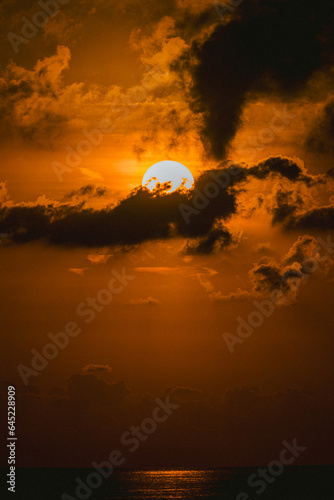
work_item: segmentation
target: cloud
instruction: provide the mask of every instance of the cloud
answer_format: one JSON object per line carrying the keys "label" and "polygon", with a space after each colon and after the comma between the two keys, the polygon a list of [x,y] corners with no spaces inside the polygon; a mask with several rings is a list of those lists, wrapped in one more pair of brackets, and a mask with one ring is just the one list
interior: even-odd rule
{"label": "cloud", "polygon": [[[32,71],[28,70],[12,62],[8,64],[0,79],[0,89],[1,131],[4,136],[16,132],[27,141],[36,140],[52,140],[63,136],[67,130],[70,118],[66,114],[66,106],[59,105],[59,101],[64,97],[61,76],[63,71],[68,68],[71,55],[69,48],[62,46],[58,46],[56,54],[38,61]],[[67,98],[74,87],[69,86],[67,90]]]}
{"label": "cloud", "polygon": [[309,185],[319,182],[324,182],[323,176],[313,176],[309,175],[305,167],[294,159],[293,159],[279,155],[273,157],[269,157],[256,165],[248,168],[245,173],[249,176],[259,179],[265,179],[272,175],[278,176],[293,182],[302,182]]}
{"label": "cloud", "polygon": [[301,283],[305,283],[311,274],[322,272],[326,274],[334,262],[326,256],[324,257],[319,254],[319,243],[313,236],[307,235],[300,236],[289,250],[280,263],[264,258],[258,264],[257,262],[248,274],[253,284],[253,293],[268,297],[272,292],[277,291],[282,292],[285,298],[284,304],[289,304],[295,301],[299,292]]}
{"label": "cloud", "polygon": [[229,230],[220,223],[213,227],[205,237],[199,239],[194,242],[187,242],[185,246],[183,247],[182,252],[185,255],[208,255],[213,253],[222,251],[222,250],[230,247],[238,241],[237,238],[233,237]]}
{"label": "cloud", "polygon": [[308,235],[304,235],[299,237],[279,263],[266,257],[262,258],[249,272],[249,277],[252,284],[251,290],[244,290],[239,288],[235,291],[224,294],[220,291],[215,290],[214,285],[204,276],[198,276],[199,282],[208,295],[210,300],[217,303],[221,303],[238,300],[249,300],[261,297],[270,297],[273,292],[278,293],[279,291],[281,295],[277,300],[278,304],[288,305],[296,301],[301,285],[306,282],[311,274],[320,273],[327,274],[334,262],[326,256],[321,256],[319,252],[319,242],[312,236]]}
{"label": "cloud", "polygon": [[[298,284],[304,276],[300,268],[292,266],[283,268],[278,264],[272,261],[256,263],[249,273],[250,278],[253,284],[253,292],[261,296],[269,297],[273,291],[280,291],[286,298],[285,303],[290,303],[295,300],[297,292],[296,279]],[[289,278],[284,279],[285,275]]]}
{"label": "cloud", "polygon": [[68,393],[71,399],[80,404],[111,404],[121,402],[130,392],[123,381],[114,384],[110,384],[96,377],[93,374],[89,373],[85,375],[75,374],[70,377],[68,384]]}
{"label": "cloud", "polygon": [[44,238],[54,244],[92,246],[104,246],[108,245],[119,246],[135,245],[145,241],[170,238],[174,236],[199,237],[208,233],[218,217],[227,219],[231,214],[236,212],[236,198],[234,193],[222,188],[217,199],[214,200],[202,211],[191,218],[190,222],[186,221],[180,208],[181,203],[191,208],[194,199],[196,195],[196,191],[182,192],[178,191],[170,194],[156,192],[152,193],[145,188],[139,187],[114,207],[108,207],[98,210],[65,204],[56,204],[49,206],[37,205],[33,206],[17,205],[12,207],[2,206],[0,213],[1,218],[0,227],[0,232],[10,233],[14,242],[25,242],[37,239]]}
{"label": "cloud", "polygon": [[332,60],[333,52],[333,42],[330,34],[333,27],[334,7],[331,1],[322,2],[315,10],[313,0],[279,0],[275,2],[268,0],[250,2],[242,2],[232,12],[228,20],[218,24],[211,34],[203,43],[194,41],[187,57],[182,58],[183,68],[192,75],[193,83],[191,98],[193,110],[203,115],[202,139],[208,153],[217,158],[223,158],[241,123],[242,111],[250,96],[255,94],[268,95],[276,94],[284,98],[293,97],[302,91],[313,74]]}
{"label": "cloud", "polygon": [[269,209],[272,214],[272,221],[273,225],[281,223],[292,217],[300,209],[304,208],[305,204],[305,199],[300,192],[293,189],[289,189],[280,185],[275,186],[273,191],[272,202],[273,206]]}
{"label": "cloud", "polygon": [[167,388],[164,393],[164,396],[170,395],[172,401],[174,401],[179,404],[192,402],[193,401],[199,401],[202,397],[202,391],[192,388],[179,386],[174,388]]}
{"label": "cloud", "polygon": [[0,204],[2,204],[6,203],[9,199],[10,198],[8,192],[6,182],[0,182]]}
{"label": "cloud", "polygon": [[79,200],[87,198],[100,198],[105,196],[108,190],[109,189],[105,186],[96,186],[92,184],[88,184],[76,190],[72,190],[71,192],[65,194],[64,196],[64,200]]}
{"label": "cloud", "polygon": [[63,388],[54,386],[54,387],[51,388],[48,393],[51,396],[55,396],[61,398],[65,397],[66,393],[66,392]]}
{"label": "cloud", "polygon": [[303,264],[305,262],[309,259],[316,258],[319,260],[319,244],[317,240],[313,237],[309,235],[304,235],[299,237],[297,241],[293,245],[283,259],[284,265],[291,265],[295,263]]}
{"label": "cloud", "polygon": [[270,242],[262,242],[264,243],[260,243],[254,248],[255,252],[264,253],[264,252],[267,253],[272,252],[272,246]]}
{"label": "cloud", "polygon": [[332,99],[325,105],[320,115],[314,123],[312,128],[307,137],[305,144],[307,149],[313,152],[318,153],[326,154],[327,153],[333,153],[334,149],[334,100]]}
{"label": "cloud", "polygon": [[130,306],[139,306],[143,305],[150,306],[156,306],[162,303],[161,302],[159,299],[155,298],[148,296],[150,297],[137,299],[132,299],[125,303],[125,305]]}
{"label": "cloud", "polygon": [[[87,260],[88,260],[93,264],[105,264],[112,256],[113,255],[109,253],[95,254],[92,253],[87,256]],[[108,249],[105,250],[108,251]]]}
{"label": "cloud", "polygon": [[[22,448],[20,458],[22,464],[26,466],[46,465],[50,467],[64,467],[64,459],[66,467],[89,467],[93,456],[97,463],[103,462],[117,444],[124,433],[151,416],[156,404],[155,397],[179,405],[167,423],[159,425],[159,431],[136,453],[126,453],[127,465],[131,468],[141,469],[146,466],[171,467],[186,465],[194,468],[250,466],[257,467],[259,463],[268,463],[278,451],[277,444],[282,442],[282,435],[291,443],[295,435],[299,445],[312,447],[313,453],[307,460],[318,463],[331,462],[330,450],[323,436],[332,436],[333,390],[326,387],[321,391],[317,385],[306,393],[297,389],[290,389],[285,385],[280,392],[264,390],[251,386],[231,387],[225,391],[207,386],[203,392],[194,386],[181,385],[169,387],[163,391],[143,398],[137,393],[124,393],[124,384],[109,384],[91,375],[74,375],[71,379],[71,393],[57,388],[52,389],[48,395],[40,394],[24,394],[18,386],[17,393],[21,409],[26,416],[20,431],[23,442],[34,435],[34,450]],[[74,443],[69,449],[64,457],[64,447],[65,443]],[[52,444],[53,454],[45,446],[45,442]],[[199,446],[204,453],[195,453]],[[221,449],[227,450],[222,459]],[[240,483],[234,497],[240,492]],[[45,418],[40,420],[41,411]],[[60,432],[54,432],[59,426]],[[245,441],[250,445],[245,448]]]}
{"label": "cloud", "polygon": [[164,275],[165,274],[169,275],[170,274],[179,274],[184,269],[177,267],[156,267],[148,266],[146,267],[137,267],[136,266],[135,271],[141,273],[160,274]]}
{"label": "cloud", "polygon": [[83,371],[90,374],[94,374],[96,375],[105,373],[109,373],[113,370],[112,369],[109,365],[95,364],[91,363],[82,368]]}
{"label": "cloud", "polygon": [[74,274],[76,274],[82,276],[84,273],[88,268],[86,267],[82,268],[69,268],[68,271]]}
{"label": "cloud", "polygon": [[220,291],[213,291],[209,296],[210,300],[214,302],[227,302],[233,300],[247,300],[253,298],[254,298],[254,293],[238,288],[236,291],[225,295]]}
{"label": "cloud", "polygon": [[284,228],[291,230],[330,230],[334,229],[334,206],[323,206],[325,207],[314,208],[305,212],[294,215],[288,218],[284,222]]}
{"label": "cloud", "polygon": [[[203,172],[195,181],[194,189],[165,193],[163,186],[150,193],[146,188],[138,187],[115,205],[103,203],[103,208],[99,209],[87,206],[82,196],[93,196],[102,199],[105,194],[104,188],[85,186],[80,190],[71,193],[68,202],[54,202],[43,197],[35,203],[24,203],[16,204],[6,201],[0,207],[0,233],[8,234],[13,242],[22,243],[44,238],[51,244],[93,247],[109,246],[127,248],[148,241],[181,237],[189,240],[182,252],[189,255],[205,255],[231,247],[239,242],[240,236],[232,233],[224,224],[238,213],[238,194],[247,188],[247,181],[253,178],[260,180],[279,178],[308,187],[320,185],[332,181],[330,176],[312,176],[293,160],[278,156],[267,159],[256,165],[228,165],[224,162],[216,168]],[[298,198],[293,191],[287,192],[277,189],[276,194],[276,208],[272,209],[274,221],[289,225],[298,208],[302,208],[305,198]],[[326,215],[327,225],[323,222],[321,227],[327,227],[332,217],[332,208],[318,215],[319,225],[322,217]],[[304,227],[301,220],[296,227]]]}
{"label": "cloud", "polygon": [[208,295],[209,299],[214,302],[226,302],[236,300],[242,300],[254,298],[254,293],[243,290],[239,288],[234,292],[229,293],[224,295],[220,290],[215,290],[213,283],[208,279],[218,273],[212,270],[207,270],[210,272],[204,273],[197,273],[196,277],[204,290]]}

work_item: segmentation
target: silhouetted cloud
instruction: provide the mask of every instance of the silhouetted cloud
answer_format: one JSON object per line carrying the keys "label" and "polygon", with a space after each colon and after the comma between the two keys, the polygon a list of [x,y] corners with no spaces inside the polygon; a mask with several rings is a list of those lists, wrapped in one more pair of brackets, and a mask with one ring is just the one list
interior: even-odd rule
{"label": "silhouetted cloud", "polygon": [[319,118],[317,119],[307,137],[305,145],[306,145],[307,149],[316,153],[333,153],[334,149],[334,100],[332,100],[326,104]]}
{"label": "silhouetted cloud", "polygon": [[[34,435],[34,449],[22,448],[20,458],[22,464],[29,466],[72,467],[90,466],[93,457],[100,464],[114,447],[123,451],[129,466],[139,469],[146,466],[178,467],[185,463],[195,468],[255,465],[267,463],[277,450],[277,443],[282,442],[282,435],[288,439],[298,430],[298,444],[312,446],[313,451],[310,459],[314,463],[330,462],[330,451],[326,451],[333,441],[332,433],[333,389],[325,387],[321,391],[317,385],[306,393],[297,389],[291,389],[286,386],[280,392],[264,390],[252,386],[230,387],[226,392],[207,387],[202,391],[192,386],[174,386],[143,398],[137,393],[132,393],[120,398],[114,393],[125,394],[124,384],[108,384],[91,375],[73,375],[70,380],[71,393],[55,388],[47,396],[35,394],[24,394],[17,388],[20,407],[26,417],[20,433],[23,443]],[[145,446],[136,453],[125,454],[127,449],[116,446],[124,432],[151,416],[156,404],[157,395],[163,402],[168,401],[178,406],[166,423],[159,424],[159,431],[144,445],[149,447],[149,453],[145,453]],[[64,442],[71,444],[64,456]],[[45,446],[45,442],[51,443],[53,452]],[[330,437],[330,442],[324,440],[324,434]],[[195,453],[199,446],[203,453]],[[226,451],[222,457],[221,448]],[[40,419],[41,411],[44,417]]]}
{"label": "silhouetted cloud", "polygon": [[65,193],[64,199],[66,200],[82,198],[95,198],[95,197],[99,198],[105,196],[106,192],[107,192],[108,188],[104,186],[96,186],[92,184],[88,184],[76,190],[74,190],[66,194]]}
{"label": "silhouetted cloud", "polygon": [[334,206],[326,206],[324,207],[315,208],[291,217],[284,221],[284,228],[291,230],[329,230],[334,229]]}
{"label": "silhouetted cloud", "polygon": [[302,195],[294,189],[288,189],[285,187],[278,185],[273,194],[273,206],[270,210],[272,214],[272,223],[275,225],[283,222],[290,218],[299,210],[304,209],[304,199]]}
{"label": "silhouetted cloud", "polygon": [[218,224],[212,228],[206,236],[197,240],[191,242],[187,242],[182,251],[183,254],[188,255],[206,255],[214,253],[216,251],[220,251],[227,248],[237,241],[237,239],[233,237],[229,230],[220,224]]}
{"label": "silhouetted cloud", "polygon": [[[231,233],[224,223],[238,212],[238,191],[247,189],[247,182],[254,178],[261,180],[275,178],[301,184],[306,187],[315,186],[319,183],[325,183],[329,176],[313,176],[291,159],[278,156],[269,158],[255,165],[228,165],[223,163],[216,168],[203,172],[195,181],[194,189],[177,191],[168,194],[161,185],[153,193],[142,187],[138,187],[116,205],[106,204],[101,209],[87,208],[82,197],[72,200],[78,193],[103,199],[106,194],[105,188],[96,188],[90,185],[71,193],[71,201],[62,203],[56,202],[40,197],[36,203],[18,204],[8,202],[7,197],[0,207],[0,233],[7,234],[15,243],[23,243],[43,238],[54,245],[65,245],[95,247],[111,246],[118,247],[128,247],[152,240],[182,237],[190,240],[184,248],[183,253],[192,255],[199,254],[204,255],[230,247],[239,241],[239,237]],[[276,190],[276,206],[272,209],[274,223],[293,224],[293,217],[303,206],[303,200],[291,191]],[[97,256],[89,256],[90,261],[105,262],[110,253]],[[296,227],[306,227],[308,223],[301,220]],[[322,222],[322,227],[328,227],[329,222]],[[332,212],[328,207],[327,220]]]}
{"label": "silhouetted cloud", "polygon": [[109,404],[121,402],[130,392],[123,381],[114,384],[110,384],[100,379],[89,373],[88,375],[75,374],[70,377],[68,384],[68,393],[71,399],[78,403],[87,404]]}
{"label": "silhouetted cloud", "polygon": [[[194,111],[203,113],[204,123],[202,130],[202,138],[207,151],[217,158],[223,158],[240,125],[243,108],[251,93],[266,95],[277,94],[283,98],[296,96],[303,89],[311,76],[333,59],[333,32],[334,4],[329,0],[324,0],[315,6],[313,0],[255,0],[251,2],[241,2],[231,13],[228,20],[219,24],[204,42],[195,41],[183,62],[192,75],[193,79],[192,97]],[[198,63],[193,64],[194,56]]]}
{"label": "silhouetted cloud", "polygon": [[282,259],[281,264],[265,258],[258,263],[256,263],[249,273],[250,278],[253,284],[253,293],[263,296],[270,296],[271,292],[278,291],[282,292],[285,298],[284,303],[286,305],[294,302],[298,294],[300,286],[308,277],[311,273],[327,272],[333,263],[329,258],[322,259],[319,254],[319,243],[313,236],[307,235],[301,235]]}

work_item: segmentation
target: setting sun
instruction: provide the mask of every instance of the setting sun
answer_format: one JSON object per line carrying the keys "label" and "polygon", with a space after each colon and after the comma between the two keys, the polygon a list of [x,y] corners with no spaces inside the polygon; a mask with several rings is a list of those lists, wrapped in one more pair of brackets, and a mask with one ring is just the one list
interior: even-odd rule
{"label": "setting sun", "polygon": [[334,400],[334,166],[334,0],[180,0],[168,1],[144,0],[4,0],[0,3],[1,47],[0,76],[0,256],[1,260],[0,311],[4,358],[0,370],[4,439],[1,468],[4,487],[18,500],[147,500],[151,499],[218,500],[317,500],[333,498]]}
{"label": "setting sun", "polygon": [[151,166],[146,172],[142,181],[142,185],[152,191],[156,188],[157,184],[161,184],[170,183],[171,187],[168,191],[173,192],[182,186],[188,189],[192,187],[194,180],[193,176],[189,169],[179,162],[166,160],[159,162]]}

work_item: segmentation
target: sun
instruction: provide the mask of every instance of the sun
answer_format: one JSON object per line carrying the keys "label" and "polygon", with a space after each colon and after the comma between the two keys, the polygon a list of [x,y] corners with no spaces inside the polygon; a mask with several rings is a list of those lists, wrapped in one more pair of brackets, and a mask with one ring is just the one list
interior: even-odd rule
{"label": "sun", "polygon": [[142,181],[142,185],[151,191],[154,190],[158,183],[163,184],[169,182],[171,186],[168,192],[173,192],[182,186],[189,189],[193,186],[194,180],[193,175],[187,167],[180,163],[175,161],[165,160],[167,161],[161,161],[149,167],[144,176]]}

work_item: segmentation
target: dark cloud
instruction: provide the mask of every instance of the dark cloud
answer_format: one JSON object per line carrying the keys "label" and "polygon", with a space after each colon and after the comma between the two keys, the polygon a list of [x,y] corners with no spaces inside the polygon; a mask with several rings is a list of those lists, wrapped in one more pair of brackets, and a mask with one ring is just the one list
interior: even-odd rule
{"label": "dark cloud", "polygon": [[305,212],[287,218],[284,222],[284,227],[289,230],[329,230],[334,229],[334,206],[326,206],[324,207],[314,208]]}
{"label": "dark cloud", "polygon": [[283,267],[272,261],[268,261],[264,262],[261,262],[255,265],[249,274],[253,285],[253,292],[261,296],[269,297],[272,292],[281,292],[285,298],[284,303],[287,304],[293,302],[296,297],[297,291],[300,281],[304,277],[302,271],[295,266]]}
{"label": "dark cloud", "polygon": [[54,387],[51,388],[48,393],[51,396],[56,396],[61,398],[65,397],[66,393],[66,392],[63,388],[54,386]]}
{"label": "dark cloud", "polygon": [[274,205],[271,210],[273,215],[272,220],[273,225],[283,222],[289,218],[293,217],[296,212],[304,207],[304,200],[303,196],[299,193],[292,189],[286,189],[281,186],[279,186],[274,194]]}
{"label": "dark cloud", "polygon": [[[186,464],[191,467],[219,467],[254,465],[269,463],[279,451],[283,439],[291,440],[297,436],[297,444],[312,448],[312,453],[305,461],[310,460],[314,463],[329,463],[333,438],[332,426],[333,394],[331,388],[320,391],[316,387],[307,393],[297,389],[288,389],[281,392],[264,392],[256,387],[232,387],[225,392],[200,391],[194,387],[182,386],[172,387],[159,394],[144,398],[132,393],[122,399],[109,398],[109,391],[115,392],[117,385],[106,384],[92,376],[73,375],[71,385],[76,385],[76,390],[83,404],[78,405],[72,389],[72,393],[55,391],[47,396],[41,395],[23,394],[18,387],[18,403],[25,418],[21,423],[20,435],[22,444],[34,443],[34,447],[22,446],[20,462],[24,466],[75,467],[91,466],[92,456],[98,463],[107,459],[112,449],[121,450],[126,458],[126,467],[177,467]],[[157,432],[146,440],[135,453],[128,453],[128,448],[120,444],[120,437],[133,426],[139,426],[143,420],[151,417],[156,404],[155,400],[158,395],[163,402],[167,398],[178,407],[166,422],[160,424]],[[45,447],[45,442],[49,443],[50,447]],[[96,389],[98,397],[92,392]],[[64,445],[67,451],[64,456]],[[44,417],[40,419],[41,411]]]}
{"label": "dark cloud", "polygon": [[302,266],[303,272],[307,272],[303,267],[307,260],[315,256],[317,252],[318,244],[317,240],[313,237],[309,235],[304,235],[299,237],[286,255],[283,261],[285,265],[291,265],[295,263],[301,264]]}
{"label": "dark cloud", "polygon": [[309,184],[315,183],[317,179],[307,174],[306,170],[296,163],[296,161],[292,159],[278,155],[274,157],[270,157],[260,162],[254,166],[247,169],[248,176],[249,175],[259,179],[265,179],[271,174],[280,176],[294,182],[300,181]]}
{"label": "dark cloud", "polygon": [[[115,208],[106,208],[101,210],[85,209],[80,205],[76,206],[62,205],[45,206],[39,205],[31,207],[27,206],[2,207],[0,214],[0,232],[9,233],[15,242],[26,242],[41,238],[45,238],[55,244],[93,246],[116,245],[134,245],[149,240],[168,238],[173,236],[198,237],[208,234],[217,217],[226,219],[236,211],[236,194],[226,189],[221,189],[218,196],[201,210],[195,210],[193,206],[197,198],[196,192],[150,193],[146,188],[137,188],[130,196],[123,200]],[[192,211],[190,219],[186,221],[180,208],[181,203]]]}
{"label": "dark cloud", "polygon": [[[272,195],[266,198],[269,204],[268,210],[272,215],[272,221],[273,225],[280,225],[287,230],[329,230],[334,228],[334,209],[331,196],[332,192],[332,175],[331,170],[327,174],[316,176],[310,176],[303,172],[299,177],[304,180],[304,184],[297,187],[286,183],[279,183],[274,187]],[[329,200],[324,199],[322,188],[318,191],[308,191],[308,188],[314,188],[317,184],[320,188],[323,185],[328,196]]]}
{"label": "dark cloud", "polygon": [[225,228],[222,224],[218,224],[212,228],[206,236],[195,241],[187,242],[182,251],[186,255],[206,255],[214,253],[216,251],[220,251],[230,246],[235,243],[235,239],[227,228]]}
{"label": "dark cloud", "polygon": [[[202,138],[207,151],[217,158],[222,158],[226,153],[229,145],[240,125],[243,108],[251,93],[274,94],[287,98],[293,97],[303,89],[311,76],[317,71],[333,61],[333,31],[334,5],[331,0],[324,0],[315,6],[314,0],[254,0],[250,2],[243,2],[233,10],[228,22],[220,23],[203,43],[195,41],[183,62],[186,69],[190,70],[193,78],[192,99],[194,111],[203,113],[204,120]],[[193,64],[194,56],[197,63]]]}
{"label": "dark cloud", "polygon": [[251,280],[253,284],[253,293],[263,296],[269,296],[272,292],[277,291],[282,292],[285,298],[284,304],[289,304],[295,301],[301,284],[307,280],[311,273],[327,272],[332,265],[332,261],[327,259],[322,259],[319,254],[319,246],[318,241],[312,236],[308,235],[304,235],[299,237],[284,257],[280,263],[265,258],[255,265],[249,274]]}
{"label": "dark cloud", "polygon": [[75,374],[70,377],[68,384],[68,394],[72,400],[80,404],[107,404],[120,403],[130,392],[123,381],[114,384],[110,384],[90,374],[85,375]]}
{"label": "dark cloud", "polygon": [[[126,247],[152,240],[182,237],[191,239],[183,251],[188,254],[207,254],[233,245],[237,240],[222,223],[237,213],[237,205],[238,189],[245,189],[247,181],[251,179],[282,178],[294,183],[300,182],[307,186],[318,183],[325,183],[324,176],[311,177],[293,160],[279,156],[262,161],[252,167],[222,164],[216,169],[205,171],[196,179],[194,189],[186,191],[181,190],[170,193],[164,191],[164,186],[159,186],[154,192],[150,192],[145,188],[139,187],[115,206],[108,205],[101,209],[85,208],[84,199],[91,197],[101,198],[106,195],[105,189],[88,185],[67,195],[71,203],[56,203],[47,200],[44,204],[11,204],[5,199],[0,211],[0,233],[7,234],[15,243],[23,243],[43,238],[53,244],[94,247],[110,245]],[[275,222],[287,222],[303,204],[294,194],[283,192],[277,194],[276,206],[273,210]]]}
{"label": "dark cloud", "polygon": [[168,395],[171,397],[172,401],[174,401],[181,404],[186,403],[193,401],[197,401],[201,399],[202,397],[202,392],[196,389],[187,387],[177,387],[173,388],[167,388],[163,396]]}
{"label": "dark cloud", "polygon": [[91,184],[82,187],[76,190],[74,190],[66,194],[65,193],[64,199],[70,199],[84,197],[92,198],[96,197],[99,198],[105,196],[106,192],[107,192],[108,188],[104,186],[95,186]]}
{"label": "dark cloud", "polygon": [[334,100],[331,100],[324,108],[320,116],[316,121],[306,140],[306,145],[307,149],[316,153],[334,153]]}

